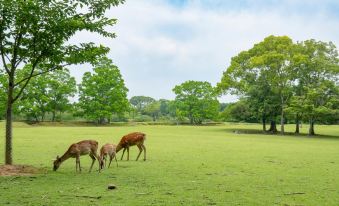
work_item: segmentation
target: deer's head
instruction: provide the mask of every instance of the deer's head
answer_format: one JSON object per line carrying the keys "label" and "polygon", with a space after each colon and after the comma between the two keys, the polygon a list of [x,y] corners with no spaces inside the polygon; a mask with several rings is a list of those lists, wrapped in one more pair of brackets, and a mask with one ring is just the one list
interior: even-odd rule
{"label": "deer's head", "polygon": [[53,163],[54,167],[53,165],[53,170],[56,171],[59,167],[61,163],[61,158],[58,156],[57,156],[55,161]]}

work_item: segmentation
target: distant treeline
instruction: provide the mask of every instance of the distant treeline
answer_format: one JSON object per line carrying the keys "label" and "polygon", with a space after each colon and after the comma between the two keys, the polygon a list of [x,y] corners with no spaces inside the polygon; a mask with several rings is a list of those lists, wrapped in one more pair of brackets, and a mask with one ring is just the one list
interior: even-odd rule
{"label": "distant treeline", "polygon": [[[117,66],[114,65],[110,59],[104,57],[93,64],[93,72],[86,72],[78,86],[68,69],[58,70],[32,78],[19,100],[14,105],[13,111],[16,119],[36,122],[47,121],[55,121],[76,120],[91,121],[97,124],[106,124],[113,121],[160,122],[171,122],[177,124],[201,124],[205,122],[221,122],[226,121],[263,123],[263,131],[277,132],[276,122],[280,120],[281,132],[284,133],[284,123],[296,123],[296,133],[299,133],[299,123],[302,121],[310,124],[310,135],[314,134],[314,124],[339,124],[338,53],[333,44],[309,40],[294,44],[290,38],[270,36],[249,50],[240,53],[232,59],[231,64],[224,73],[221,82],[215,87],[205,81],[187,81],[173,88],[176,98],[172,100],[161,99],[157,100],[151,97],[143,96],[135,96],[130,99],[126,98],[128,91]],[[0,118],[4,119],[5,115],[8,79],[4,71],[0,70]],[[229,93],[239,95],[239,101],[232,103],[219,103],[217,97],[224,93]],[[17,78],[25,77],[30,70],[30,64],[17,71]],[[271,126],[266,129],[266,123]]]}

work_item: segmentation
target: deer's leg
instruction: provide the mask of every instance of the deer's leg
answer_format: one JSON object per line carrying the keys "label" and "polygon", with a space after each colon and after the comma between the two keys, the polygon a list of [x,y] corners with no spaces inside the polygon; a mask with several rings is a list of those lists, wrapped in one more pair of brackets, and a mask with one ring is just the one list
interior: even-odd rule
{"label": "deer's leg", "polygon": [[[90,167],[89,172],[91,172],[93,166],[96,159],[94,155],[93,154],[89,154],[89,155],[92,159],[92,163]],[[100,169],[100,162],[99,164],[99,171]]]}
{"label": "deer's leg", "polygon": [[123,158],[126,148],[124,148],[123,151],[123,153],[121,157],[121,160],[123,160]]}
{"label": "deer's leg", "polygon": [[116,153],[114,156],[116,162],[117,168],[118,166],[118,161],[117,163]]}
{"label": "deer's leg", "polygon": [[127,161],[129,161],[129,147],[127,147]]}
{"label": "deer's leg", "polygon": [[139,153],[136,159],[137,162],[143,150],[141,146],[142,145],[137,145],[138,149],[139,149]]}
{"label": "deer's leg", "polygon": [[144,161],[146,161],[146,147],[143,145],[141,145],[143,149],[144,155]]}
{"label": "deer's leg", "polygon": [[[76,157],[76,168],[80,168],[79,169],[79,172],[81,172],[80,160],[80,156],[78,154]],[[75,170],[78,171],[77,169]]]}
{"label": "deer's leg", "polygon": [[78,162],[76,158],[76,173],[78,170]]}
{"label": "deer's leg", "polygon": [[113,157],[112,155],[108,156],[110,157],[110,159],[108,167],[109,168],[111,164]]}
{"label": "deer's leg", "polygon": [[92,166],[96,158],[98,161],[99,169],[99,173],[101,170],[100,163],[100,159],[96,152],[96,150],[93,154],[93,155],[95,158],[93,161]]}

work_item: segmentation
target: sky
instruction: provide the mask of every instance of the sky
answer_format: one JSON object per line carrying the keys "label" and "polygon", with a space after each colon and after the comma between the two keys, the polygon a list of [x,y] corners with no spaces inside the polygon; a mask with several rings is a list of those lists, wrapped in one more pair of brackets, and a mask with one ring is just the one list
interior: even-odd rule
{"label": "sky", "polygon": [[[70,42],[91,41],[102,44],[110,48],[108,56],[120,69],[126,85],[129,90],[128,97],[142,95],[156,98],[175,99],[173,91],[174,86],[189,80],[202,81],[208,81],[214,86],[220,81],[223,73],[227,68],[232,57],[244,50],[250,49],[254,44],[259,42],[269,35],[289,35],[295,42],[310,39],[325,41],[331,41],[339,47],[339,0],[126,0],[125,3],[109,10],[106,15],[119,20],[111,30],[118,36],[114,39],[107,39],[97,35],[83,32],[76,35]],[[80,84],[83,73],[92,69],[89,64],[72,67],[71,72]],[[219,98],[221,102],[232,102],[237,100],[237,96],[225,95]]]}

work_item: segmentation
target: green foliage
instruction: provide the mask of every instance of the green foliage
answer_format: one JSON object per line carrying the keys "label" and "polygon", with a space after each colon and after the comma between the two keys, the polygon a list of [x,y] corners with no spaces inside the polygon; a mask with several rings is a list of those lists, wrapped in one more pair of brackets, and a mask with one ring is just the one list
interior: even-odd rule
{"label": "green foliage", "polygon": [[156,121],[159,117],[161,113],[160,114],[160,109],[161,103],[158,101],[154,101],[156,102],[153,102],[147,105],[144,109],[145,114],[146,114],[152,117],[153,121]]}
{"label": "green foliage", "polygon": [[229,103],[227,107],[220,113],[220,116],[223,121],[236,122],[256,122],[257,120],[255,116],[254,115],[253,111],[251,111],[250,105],[248,101],[244,100],[240,100],[237,102],[233,103]]}
{"label": "green foliage", "polygon": [[209,82],[192,81],[187,81],[174,87],[173,91],[176,95],[175,101],[176,115],[180,117],[184,116],[188,118],[191,124],[201,124],[203,120],[210,119],[215,119],[218,113],[219,109],[219,103],[216,97],[214,89]]}
{"label": "green foliage", "polygon": [[110,121],[113,113],[117,114],[121,114],[129,110],[129,103],[127,99],[127,94],[128,90],[125,86],[124,81],[117,66],[114,65],[111,60],[106,58],[101,58],[94,66],[94,73],[86,72],[83,77],[82,82],[79,86],[79,105],[81,115],[90,120],[94,120],[100,123],[104,123],[105,120]]}
{"label": "green foliage", "polygon": [[338,117],[339,97],[339,88],[338,84],[339,76],[339,64],[338,53],[333,43],[328,43],[312,40],[308,40],[297,44],[299,55],[294,57],[294,63],[297,76],[297,84],[294,85],[294,95],[289,105],[288,112],[295,115],[297,114],[301,116],[312,123],[316,121],[321,121],[329,118],[327,117]]}
{"label": "green foliage", "polygon": [[131,105],[140,113],[142,113],[147,106],[152,103],[156,101],[152,97],[142,96],[133,96],[130,100]]}
{"label": "green foliage", "polygon": [[269,36],[259,43],[254,45],[250,50],[244,51],[232,58],[231,64],[224,73],[221,81],[217,87],[220,93],[228,93],[236,94],[243,97],[248,101],[253,114],[265,120],[268,116],[272,122],[279,114],[281,118],[281,131],[284,132],[284,126],[286,111],[289,115],[302,116],[313,123],[315,119],[328,115],[336,115],[338,112],[334,108],[338,108],[337,102],[332,99],[338,99],[337,88],[338,82],[339,66],[338,53],[333,43],[316,42],[315,40],[309,40],[295,44],[289,37],[283,36],[281,37]]}
{"label": "green foliage", "polygon": [[47,113],[51,113],[52,115],[51,121],[60,120],[62,113],[71,110],[71,105],[69,101],[69,98],[74,96],[76,92],[76,82],[74,78],[75,77],[71,77],[68,69],[64,69],[62,70],[57,70],[50,73],[38,76],[31,80],[22,96],[21,100],[19,103],[19,110],[20,114],[25,114],[28,120],[40,121],[44,121]]}

